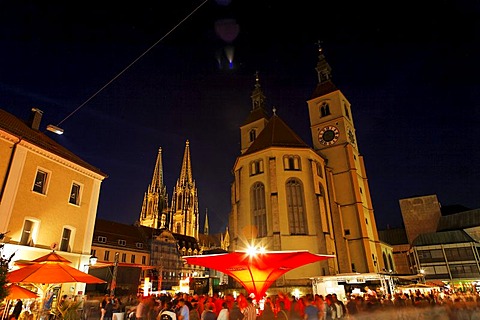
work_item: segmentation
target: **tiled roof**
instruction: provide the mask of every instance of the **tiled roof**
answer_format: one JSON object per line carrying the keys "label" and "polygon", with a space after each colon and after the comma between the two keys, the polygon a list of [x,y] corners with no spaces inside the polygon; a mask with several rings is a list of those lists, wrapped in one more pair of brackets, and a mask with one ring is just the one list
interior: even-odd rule
{"label": "tiled roof", "polygon": [[322,96],[335,91],[339,89],[333,84],[334,83],[330,80],[323,82],[318,84],[315,90],[312,95],[312,99]]}
{"label": "tiled roof", "polygon": [[275,146],[278,147],[305,148],[310,148],[287,124],[276,115],[273,115],[270,119],[266,126],[260,133],[256,139],[244,154],[249,154]]}
{"label": "tiled roof", "polygon": [[126,240],[125,248],[134,249],[142,249],[137,247],[137,243],[142,243],[143,251],[144,250],[149,250],[148,242],[140,231],[137,226],[119,223],[114,221],[110,221],[102,219],[97,218],[95,224],[94,230],[93,241],[92,241],[94,245],[102,245],[103,243],[98,242],[98,236],[102,236],[107,238],[107,242],[104,244],[117,247],[119,246],[119,240]]}
{"label": "tiled roof", "polygon": [[255,121],[263,118],[268,119],[268,116],[264,108],[258,108],[256,109],[251,111],[246,119],[243,124],[244,125],[251,123]]}
{"label": "tiled roof", "polygon": [[67,149],[56,142],[40,131],[33,129],[25,122],[4,110],[0,109],[0,129],[31,143],[47,151],[57,155],[67,160],[77,164],[102,176],[107,177],[107,175],[97,168],[88,163]]}
{"label": "tiled roof", "polygon": [[419,246],[434,245],[445,244],[462,243],[466,243],[475,242],[475,240],[468,235],[465,231],[461,230],[455,230],[451,231],[447,231],[431,233],[421,234],[413,240],[412,246]]}
{"label": "tiled roof", "polygon": [[480,226],[480,209],[475,209],[446,216],[442,216],[439,221],[438,228],[437,226],[437,231],[456,230],[469,228],[476,227]]}
{"label": "tiled roof", "polygon": [[409,244],[408,243],[408,239],[407,237],[405,228],[391,228],[393,229],[380,230],[378,231],[378,235],[380,240],[391,245]]}

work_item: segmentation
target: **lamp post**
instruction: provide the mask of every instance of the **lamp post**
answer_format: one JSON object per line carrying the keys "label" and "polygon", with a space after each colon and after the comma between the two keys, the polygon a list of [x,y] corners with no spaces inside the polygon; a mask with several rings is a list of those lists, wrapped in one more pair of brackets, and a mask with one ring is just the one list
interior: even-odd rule
{"label": "lamp post", "polygon": [[117,251],[115,254],[114,266],[113,269],[112,279],[110,287],[110,296],[114,296],[115,293],[116,283],[118,268],[119,253]]}

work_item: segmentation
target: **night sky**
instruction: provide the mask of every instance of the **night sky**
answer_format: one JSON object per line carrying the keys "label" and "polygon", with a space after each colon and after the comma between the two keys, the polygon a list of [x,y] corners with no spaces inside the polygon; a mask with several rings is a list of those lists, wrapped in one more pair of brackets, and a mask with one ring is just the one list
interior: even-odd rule
{"label": "night sky", "polygon": [[473,209],[480,207],[480,147],[480,5],[478,1],[355,2],[351,4],[339,1],[217,0],[201,1],[89,1],[0,1],[0,107],[26,120],[33,106],[44,111],[43,124],[59,124],[65,131],[63,136],[48,135],[109,175],[102,185],[97,217],[130,224],[139,217],[144,193],[151,181],[158,148],[162,146],[165,184],[170,197],[179,174],[186,140],[190,141],[193,175],[198,188],[202,228],[207,207],[211,232],[224,232],[230,207],[231,170],[240,151],[239,127],[249,114],[256,70],[270,108],[275,107],[279,116],[311,146],[307,103],[316,85],[317,41],[321,40],[325,55],[332,68],[333,81],[351,103],[359,148],[364,156],[378,228],[401,226],[399,199],[414,196],[436,194],[442,205],[460,204]]}

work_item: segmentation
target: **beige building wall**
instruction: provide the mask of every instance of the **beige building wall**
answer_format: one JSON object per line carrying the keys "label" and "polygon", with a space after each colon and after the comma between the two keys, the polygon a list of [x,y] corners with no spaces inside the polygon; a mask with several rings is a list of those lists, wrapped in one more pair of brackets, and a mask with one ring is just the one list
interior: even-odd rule
{"label": "beige building wall", "polygon": [[[331,236],[324,237],[324,232],[328,235],[331,231],[328,197],[320,194],[320,185],[323,190],[327,190],[324,172],[324,160],[311,149],[281,148],[272,148],[258,153],[239,157],[234,169],[236,180],[242,183],[232,185],[232,193],[236,199],[233,207],[232,222],[229,230],[232,236],[231,245],[233,250],[246,250],[247,246],[251,244],[264,246],[268,250],[276,251],[293,250],[307,250],[312,253],[335,254],[335,247]],[[308,230],[306,235],[290,235],[286,196],[286,181],[291,178],[296,178],[301,181],[304,193],[304,201]],[[267,236],[259,237],[253,221],[252,212],[251,194],[253,185],[258,182],[263,183],[265,187],[266,205],[267,217]],[[310,264],[289,272],[285,276],[285,281],[296,281],[323,274],[327,274],[336,269],[334,259],[324,262]],[[283,157],[292,155],[299,156],[301,170],[284,170]],[[263,173],[252,175],[249,167],[253,161],[262,161],[264,166]],[[319,171],[323,176],[317,175],[316,165],[320,166]]]}
{"label": "beige building wall", "polygon": [[[5,130],[0,130],[0,175],[2,188],[1,192],[0,213],[0,232],[6,232],[4,252],[5,257],[14,253],[13,261],[24,260],[32,260],[47,254],[54,249],[62,256],[71,262],[71,266],[81,270],[89,263],[91,245],[101,182],[107,176],[99,171],[94,171],[89,167],[83,166],[69,159],[64,158],[26,139],[21,139]],[[47,174],[46,182],[43,193],[33,191],[37,173],[40,169]],[[69,202],[73,183],[80,187],[76,205]],[[83,291],[81,284],[74,289],[70,286],[65,286],[65,294],[74,294]],[[70,235],[64,239],[65,248],[61,248],[65,228],[70,230]],[[30,241],[22,243],[22,236],[26,239],[30,235]],[[28,221],[32,222],[31,230],[27,230]],[[50,139],[39,134],[41,141]]]}
{"label": "beige building wall", "polygon": [[[340,273],[355,272],[376,272],[381,271],[381,252],[365,166],[357,144],[354,124],[349,102],[338,89],[308,101],[311,130],[314,148],[328,160],[328,167],[332,173],[333,179],[331,185],[332,203],[336,204],[339,216],[334,226],[337,230],[335,231]],[[322,136],[328,129],[336,133],[335,138],[330,141],[325,141]],[[320,114],[323,107],[328,105],[329,114],[325,115]],[[345,237],[345,241],[340,240]]]}

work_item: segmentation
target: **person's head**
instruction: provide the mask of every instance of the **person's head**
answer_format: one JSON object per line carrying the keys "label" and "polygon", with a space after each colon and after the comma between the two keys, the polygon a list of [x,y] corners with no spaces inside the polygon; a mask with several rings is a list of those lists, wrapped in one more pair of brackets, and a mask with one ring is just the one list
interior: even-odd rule
{"label": "person's head", "polygon": [[253,301],[253,300],[250,296],[246,298],[246,299],[249,304],[254,302]]}
{"label": "person's head", "polygon": [[185,299],[184,298],[180,298],[179,300],[178,298],[178,304],[181,306],[185,305]]}
{"label": "person's head", "polygon": [[228,306],[227,302],[223,302],[222,304],[222,308],[224,308],[224,309],[228,308]]}

